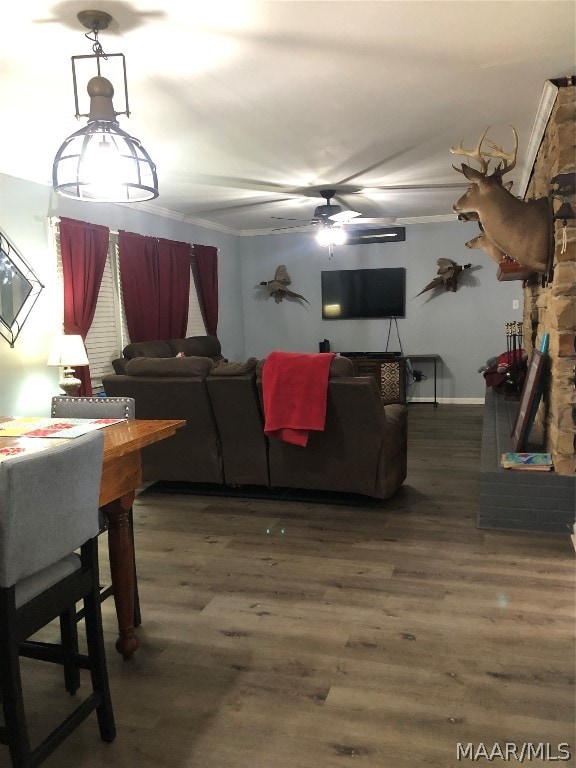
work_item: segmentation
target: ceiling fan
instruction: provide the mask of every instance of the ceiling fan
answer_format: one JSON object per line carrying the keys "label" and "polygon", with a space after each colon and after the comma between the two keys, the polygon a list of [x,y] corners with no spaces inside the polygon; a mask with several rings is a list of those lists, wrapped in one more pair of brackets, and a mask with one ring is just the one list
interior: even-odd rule
{"label": "ceiling fan", "polygon": [[336,191],[331,189],[320,190],[320,194],[326,202],[315,209],[311,223],[326,223],[329,221],[340,224],[347,223],[353,219],[362,215],[360,212],[349,210],[343,210],[341,206],[336,204],[331,203],[332,198],[336,195]]}
{"label": "ceiling fan", "polygon": [[[331,251],[333,245],[387,242],[393,242],[405,240],[405,228],[398,226],[381,227],[385,224],[391,224],[397,220],[393,217],[377,218],[366,218],[360,212],[343,208],[339,205],[332,202],[337,193],[335,189],[323,189],[318,192],[326,202],[316,207],[310,220],[296,219],[282,219],[287,221],[303,221],[303,224],[279,228],[275,231],[293,229],[310,225],[320,226],[317,238],[321,245],[328,246]],[[364,225],[376,223],[381,225],[377,228],[366,229]],[[271,217],[279,220],[283,217]]]}

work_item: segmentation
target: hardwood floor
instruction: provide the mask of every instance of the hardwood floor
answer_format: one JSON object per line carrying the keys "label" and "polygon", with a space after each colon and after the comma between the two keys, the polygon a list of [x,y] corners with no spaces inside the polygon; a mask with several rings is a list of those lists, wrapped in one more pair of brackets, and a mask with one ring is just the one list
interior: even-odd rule
{"label": "hardwood floor", "polygon": [[[112,600],[103,604],[109,666],[118,733],[113,745],[101,743],[93,716],[46,761],[47,768],[336,768],[350,764],[374,768],[448,768],[472,761],[457,755],[457,744],[484,745],[489,755],[495,744],[550,744],[549,755],[558,755],[558,744],[569,743],[574,766],[574,659],[574,550],[569,536],[480,531],[477,527],[482,406],[409,406],[409,475],[399,495],[377,506],[351,507],[336,505],[143,493],[135,504],[136,541],[143,623],[139,631],[141,647],[129,663],[113,651],[116,632]],[[26,689],[43,689],[28,700],[35,732],[44,727],[58,707],[67,705],[59,669],[26,661]],[[0,747],[0,768],[10,765],[4,748]],[[103,540],[101,558],[104,570],[107,557]]]}

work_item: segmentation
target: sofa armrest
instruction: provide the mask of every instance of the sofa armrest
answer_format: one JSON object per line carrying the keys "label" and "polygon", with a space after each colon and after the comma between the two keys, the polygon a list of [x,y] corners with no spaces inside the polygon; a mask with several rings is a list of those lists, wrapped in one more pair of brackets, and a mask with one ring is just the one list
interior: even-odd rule
{"label": "sofa armrest", "polygon": [[120,375],[126,375],[126,366],[127,362],[128,362],[126,358],[117,358],[112,360],[112,364],[115,374]]}
{"label": "sofa armrest", "polygon": [[404,430],[407,422],[407,407],[402,404],[388,404],[383,406],[387,424],[395,423]]}
{"label": "sofa armrest", "polygon": [[380,455],[378,478],[382,497],[386,498],[394,494],[406,479],[407,471],[408,407],[402,404],[389,404],[382,406],[385,417],[381,457]]}

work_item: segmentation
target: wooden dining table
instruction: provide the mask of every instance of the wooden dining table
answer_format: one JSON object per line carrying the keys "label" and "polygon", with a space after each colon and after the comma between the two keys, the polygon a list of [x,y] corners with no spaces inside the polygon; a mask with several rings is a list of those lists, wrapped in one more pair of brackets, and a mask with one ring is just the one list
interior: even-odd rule
{"label": "wooden dining table", "polygon": [[[135,557],[132,524],[132,507],[137,489],[142,483],[141,449],[175,434],[176,430],[184,426],[186,420],[144,420],[136,419],[111,424],[103,428],[104,440],[103,465],[99,503],[107,518],[110,570],[118,624],[119,635],[115,646],[124,659],[129,659],[139,647],[139,640],[136,634],[134,617],[135,613],[134,597],[135,593]],[[33,451],[47,449],[64,438],[51,438],[16,436],[2,436],[0,431],[0,448],[22,448]],[[10,421],[14,417],[0,417],[0,422]],[[62,418],[52,420],[61,422]]]}

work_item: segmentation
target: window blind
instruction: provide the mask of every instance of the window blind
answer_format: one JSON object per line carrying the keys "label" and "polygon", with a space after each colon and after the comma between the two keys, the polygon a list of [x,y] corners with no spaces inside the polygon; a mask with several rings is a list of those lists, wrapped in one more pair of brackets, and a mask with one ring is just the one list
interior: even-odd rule
{"label": "window blind", "polygon": [[128,342],[126,331],[126,326],[121,297],[116,236],[111,236],[93,321],[85,340],[85,344],[90,366],[91,382],[94,393],[103,392],[102,377],[113,372],[112,360],[121,356],[122,349]]}
{"label": "window blind", "polygon": [[189,303],[186,337],[206,334],[206,329],[199,303],[193,272],[191,271]]}

